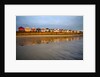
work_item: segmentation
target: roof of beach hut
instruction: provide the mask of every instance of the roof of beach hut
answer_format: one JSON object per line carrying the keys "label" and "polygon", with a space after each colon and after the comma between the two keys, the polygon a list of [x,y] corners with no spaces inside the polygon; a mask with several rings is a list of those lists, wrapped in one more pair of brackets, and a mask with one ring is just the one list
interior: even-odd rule
{"label": "roof of beach hut", "polygon": [[29,27],[25,27],[25,29],[32,29]]}
{"label": "roof of beach hut", "polygon": [[25,30],[30,30],[32,28],[28,27],[25,27]]}
{"label": "roof of beach hut", "polygon": [[39,29],[41,28],[36,28]]}
{"label": "roof of beach hut", "polygon": [[24,29],[24,27],[20,26],[22,27],[17,28],[20,29]]}
{"label": "roof of beach hut", "polygon": [[30,28],[33,29],[37,29],[34,27]]}

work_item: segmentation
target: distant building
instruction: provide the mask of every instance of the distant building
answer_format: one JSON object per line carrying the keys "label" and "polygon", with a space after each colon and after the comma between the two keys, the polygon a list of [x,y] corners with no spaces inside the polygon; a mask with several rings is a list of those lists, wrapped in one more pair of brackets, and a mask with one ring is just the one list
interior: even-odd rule
{"label": "distant building", "polygon": [[31,28],[27,27],[25,27],[25,32],[30,32],[31,30]]}
{"label": "distant building", "polygon": [[25,31],[24,27],[20,27],[19,26],[18,31],[24,32],[22,31]]}

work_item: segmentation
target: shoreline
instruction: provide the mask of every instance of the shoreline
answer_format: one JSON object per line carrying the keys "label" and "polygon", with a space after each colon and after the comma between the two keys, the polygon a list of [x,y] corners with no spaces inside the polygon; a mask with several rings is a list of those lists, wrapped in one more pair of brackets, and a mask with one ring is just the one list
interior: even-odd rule
{"label": "shoreline", "polygon": [[84,36],[82,35],[16,35],[16,37],[67,37],[80,36]]}

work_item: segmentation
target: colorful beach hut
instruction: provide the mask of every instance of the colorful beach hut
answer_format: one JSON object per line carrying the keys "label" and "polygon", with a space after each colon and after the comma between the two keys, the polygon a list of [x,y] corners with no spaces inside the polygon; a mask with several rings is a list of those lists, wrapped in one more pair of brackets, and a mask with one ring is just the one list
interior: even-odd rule
{"label": "colorful beach hut", "polygon": [[34,28],[31,28],[32,33],[33,32],[36,32],[36,28],[32,27]]}
{"label": "colorful beach hut", "polygon": [[24,27],[20,27],[19,26],[18,31],[24,32],[25,31]]}
{"label": "colorful beach hut", "polygon": [[30,32],[31,30],[29,27],[25,27],[25,32]]}

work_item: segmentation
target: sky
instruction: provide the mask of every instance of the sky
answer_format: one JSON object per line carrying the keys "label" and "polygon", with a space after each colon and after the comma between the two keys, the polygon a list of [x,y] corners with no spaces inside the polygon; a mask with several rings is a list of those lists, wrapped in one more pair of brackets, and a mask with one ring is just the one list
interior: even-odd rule
{"label": "sky", "polygon": [[22,26],[23,27],[28,27],[33,28],[31,27],[40,28],[45,28],[58,29],[56,28],[63,29],[78,30],[83,30],[83,16],[55,16],[57,15],[52,16],[48,15],[50,16],[40,15],[42,16],[16,16],[16,30],[18,30],[18,27]]}

